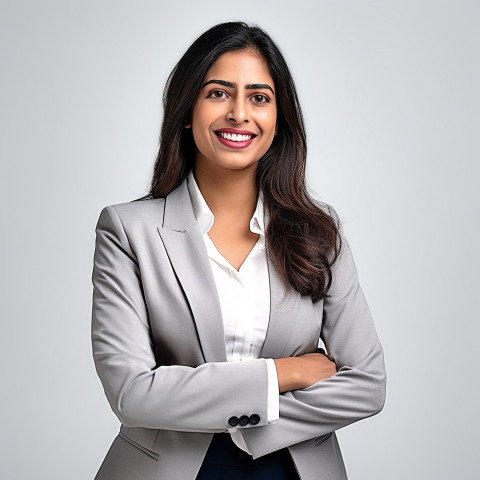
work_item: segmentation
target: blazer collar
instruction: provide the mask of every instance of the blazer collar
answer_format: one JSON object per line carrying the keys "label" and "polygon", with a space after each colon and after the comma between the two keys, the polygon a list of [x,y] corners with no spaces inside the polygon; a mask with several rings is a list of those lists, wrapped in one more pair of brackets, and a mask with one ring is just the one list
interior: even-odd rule
{"label": "blazer collar", "polygon": [[163,228],[174,231],[182,232],[192,227],[197,223],[188,191],[186,178],[179,186],[166,196],[165,200],[164,213],[162,227]]}
{"label": "blazer collar", "polygon": [[[196,220],[187,186],[186,179],[165,198],[163,222],[157,229],[166,250],[171,263],[187,299],[195,322],[199,339],[206,362],[226,361],[226,354],[223,323],[219,299],[202,232]],[[270,319],[265,341],[261,351],[261,357],[279,358],[286,349],[291,331],[296,321],[299,303],[298,294],[288,289],[269,258],[268,264],[270,283]]]}

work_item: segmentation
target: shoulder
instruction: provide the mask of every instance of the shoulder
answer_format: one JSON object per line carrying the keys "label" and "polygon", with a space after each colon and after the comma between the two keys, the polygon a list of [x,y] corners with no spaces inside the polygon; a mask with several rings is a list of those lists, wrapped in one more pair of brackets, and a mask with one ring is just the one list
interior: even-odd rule
{"label": "shoulder", "polygon": [[162,225],[165,199],[161,198],[151,199],[153,198],[143,198],[126,202],[108,205],[101,210],[97,226],[105,224],[113,224],[124,229],[138,228],[142,225]]}
{"label": "shoulder", "polygon": [[127,202],[109,205],[104,208],[109,209],[113,209],[120,217],[125,218],[138,215],[158,215],[159,210],[163,212],[163,206],[166,198],[141,198],[143,199],[138,199]]}
{"label": "shoulder", "polygon": [[321,211],[323,215],[330,218],[337,226],[340,231],[341,228],[341,222],[340,217],[335,208],[330,204],[320,200],[314,197],[311,197],[311,202],[312,200],[313,205]]}
{"label": "shoulder", "polygon": [[324,225],[328,225],[330,230],[331,231],[335,232],[336,240],[336,251],[332,251],[330,254],[330,259],[331,265],[335,264],[343,254],[344,249],[349,250],[348,242],[345,236],[343,228],[343,223],[341,217],[335,208],[330,204],[322,201],[314,197],[310,197],[314,206],[320,211],[323,218]]}

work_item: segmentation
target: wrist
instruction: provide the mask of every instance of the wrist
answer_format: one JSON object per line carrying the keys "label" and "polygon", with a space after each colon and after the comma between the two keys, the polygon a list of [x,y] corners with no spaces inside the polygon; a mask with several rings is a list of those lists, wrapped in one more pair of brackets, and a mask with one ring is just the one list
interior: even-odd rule
{"label": "wrist", "polygon": [[277,370],[277,374],[280,394],[286,391],[296,390],[303,387],[301,370],[299,364],[300,359],[296,357],[284,357],[286,358],[274,359],[275,365]]}

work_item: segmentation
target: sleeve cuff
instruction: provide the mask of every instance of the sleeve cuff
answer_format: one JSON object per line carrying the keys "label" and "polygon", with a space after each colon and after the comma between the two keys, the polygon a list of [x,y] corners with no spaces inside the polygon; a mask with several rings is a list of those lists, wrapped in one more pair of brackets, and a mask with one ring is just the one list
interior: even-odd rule
{"label": "sleeve cuff", "polygon": [[267,415],[267,419],[269,423],[276,423],[279,418],[279,393],[278,380],[276,368],[275,363],[273,359],[269,358],[270,359],[266,359],[268,380],[268,394]]}

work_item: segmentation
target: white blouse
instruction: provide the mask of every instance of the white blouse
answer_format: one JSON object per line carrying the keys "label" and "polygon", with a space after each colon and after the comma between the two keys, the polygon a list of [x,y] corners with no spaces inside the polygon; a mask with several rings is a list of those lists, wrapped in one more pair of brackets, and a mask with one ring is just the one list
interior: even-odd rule
{"label": "white blouse", "polygon": [[[194,178],[193,171],[190,171],[187,180],[188,189],[192,203],[193,210],[204,239],[219,298],[223,320],[227,361],[241,361],[245,359],[258,359],[267,332],[270,310],[270,289],[267,258],[265,247],[265,222],[262,192],[260,192],[255,211],[250,221],[250,231],[259,234],[259,238],[238,271],[220,254],[208,234],[214,223],[214,216],[202,195]],[[267,420],[273,424],[279,419],[279,394],[277,373],[273,359],[265,359],[268,373],[268,395]],[[227,429],[238,447],[250,454],[241,430],[235,427]]]}

